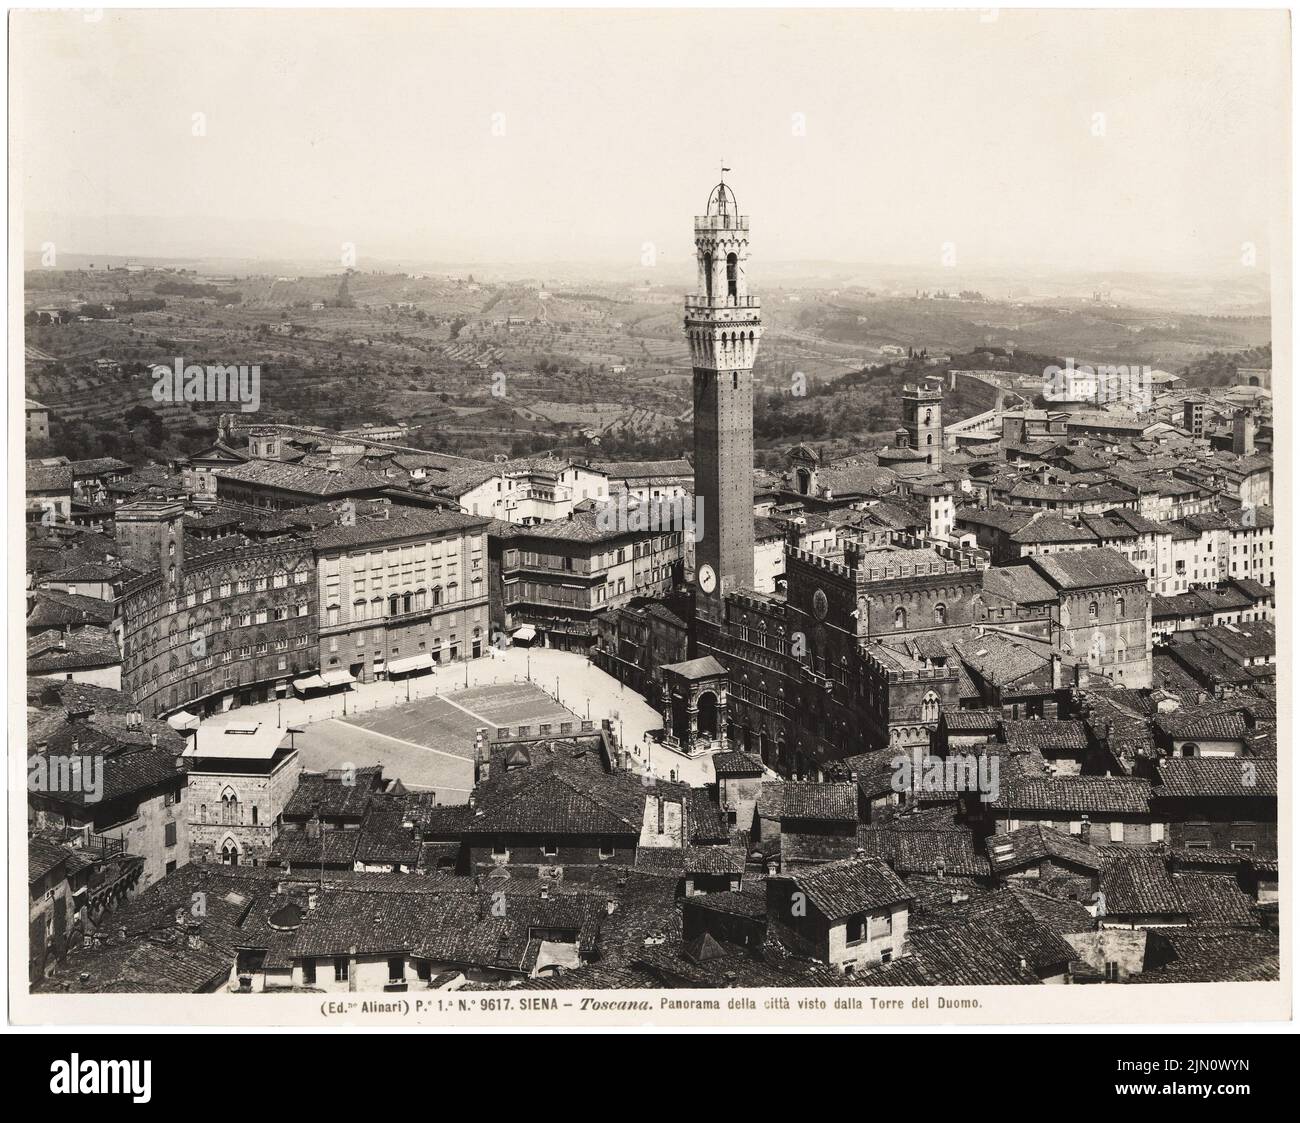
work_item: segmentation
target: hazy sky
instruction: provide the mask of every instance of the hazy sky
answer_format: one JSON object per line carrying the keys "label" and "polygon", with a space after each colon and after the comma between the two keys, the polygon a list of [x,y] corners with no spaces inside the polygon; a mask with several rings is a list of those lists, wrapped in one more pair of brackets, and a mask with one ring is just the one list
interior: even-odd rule
{"label": "hazy sky", "polygon": [[1283,192],[1289,155],[1286,13],[1126,12],[802,12],[721,10],[710,12],[107,12],[95,23],[74,12],[14,13],[11,34],[13,128],[21,163],[26,248],[54,239],[66,251],[137,254],[213,254],[337,258],[341,242],[355,242],[363,269],[367,258],[456,261],[636,261],[651,242],[664,265],[690,254],[691,216],[701,210],[724,157],[743,211],[752,216],[754,258],[938,265],[946,242],[964,266],[1046,264],[1068,269],[1231,270],[1250,241],[1264,263],[1284,234]]}

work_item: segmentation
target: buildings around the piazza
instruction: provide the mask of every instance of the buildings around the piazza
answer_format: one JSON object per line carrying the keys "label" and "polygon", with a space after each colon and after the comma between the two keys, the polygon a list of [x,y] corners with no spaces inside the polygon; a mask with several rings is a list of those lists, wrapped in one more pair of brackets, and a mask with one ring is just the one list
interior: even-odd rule
{"label": "buildings around the piazza", "polygon": [[388,518],[360,520],[353,525],[327,528],[316,536],[319,624],[319,667],[324,677],[342,672],[359,681],[370,681],[394,673],[406,673],[485,654],[491,641],[489,610],[488,519],[449,511],[393,510]]}

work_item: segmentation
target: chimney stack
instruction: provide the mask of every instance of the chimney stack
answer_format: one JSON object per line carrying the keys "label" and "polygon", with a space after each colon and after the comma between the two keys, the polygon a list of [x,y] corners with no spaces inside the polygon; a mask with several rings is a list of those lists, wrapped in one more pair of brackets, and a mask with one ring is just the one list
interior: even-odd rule
{"label": "chimney stack", "polygon": [[1089,815],[1085,813],[1082,816],[1079,836],[1081,842],[1085,845],[1090,845],[1090,837],[1091,827]]}

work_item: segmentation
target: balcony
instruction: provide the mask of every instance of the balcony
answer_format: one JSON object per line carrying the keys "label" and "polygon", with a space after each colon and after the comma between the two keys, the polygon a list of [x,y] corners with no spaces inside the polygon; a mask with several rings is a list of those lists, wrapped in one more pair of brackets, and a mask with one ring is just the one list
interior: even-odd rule
{"label": "balcony", "polygon": [[706,296],[695,294],[688,294],[685,299],[686,310],[715,311],[730,309],[751,309],[758,310],[761,306],[759,298],[753,296],[720,298],[712,301]]}

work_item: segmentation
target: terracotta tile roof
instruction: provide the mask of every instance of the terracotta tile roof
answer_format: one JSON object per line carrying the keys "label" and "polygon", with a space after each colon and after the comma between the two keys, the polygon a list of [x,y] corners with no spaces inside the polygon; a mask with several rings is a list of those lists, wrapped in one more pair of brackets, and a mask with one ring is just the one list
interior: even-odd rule
{"label": "terracotta tile roof", "polygon": [[1251,797],[1277,799],[1277,759],[1261,758],[1203,758],[1173,758],[1162,761],[1160,769],[1160,785],[1155,790],[1156,797],[1191,798],[1232,798]]}
{"label": "terracotta tile roof", "polygon": [[792,884],[795,891],[804,893],[809,901],[829,920],[838,920],[858,913],[875,911],[897,903],[909,901],[912,895],[902,881],[882,861],[866,858],[851,858],[801,870],[774,879]]}
{"label": "terracotta tile roof", "polygon": [[990,836],[985,843],[994,873],[1009,871],[1050,858],[1056,859],[1093,871],[1099,870],[1102,864],[1100,854],[1090,846],[1084,844],[1076,837],[1035,823],[1011,832]]}
{"label": "terracotta tile roof", "polygon": [[1034,555],[1029,562],[1050,582],[1061,589],[1080,589],[1102,587],[1111,585],[1145,583],[1145,576],[1118,552],[1108,547],[1046,555]]}
{"label": "terracotta tile roof", "polygon": [[1280,977],[1279,943],[1276,932],[1227,929],[1215,931],[1199,928],[1180,930],[1165,928],[1158,933],[1157,941],[1173,950],[1174,959],[1165,965],[1130,978],[1132,983],[1209,982],[1232,981],[1273,981]]}
{"label": "terracotta tile roof", "polygon": [[320,496],[346,495],[351,492],[377,490],[394,486],[392,481],[378,473],[352,468],[335,471],[298,464],[290,464],[279,461],[251,460],[244,463],[218,469],[214,473],[220,479]]}
{"label": "terracotta tile roof", "polygon": [[435,537],[473,532],[487,526],[487,519],[452,511],[413,511],[385,519],[358,520],[355,525],[348,527],[330,527],[318,533],[316,539],[317,547],[324,550],[366,545],[417,537]]}
{"label": "terracotta tile roof", "polygon": [[968,923],[925,929],[909,928],[908,939],[912,954],[931,985],[1024,985],[1039,984],[1040,980],[1003,941],[991,936],[991,930],[980,924]]}
{"label": "terracotta tile roof", "polygon": [[1178,873],[1173,876],[1175,890],[1195,925],[1250,927],[1259,927],[1259,920],[1253,908],[1253,901],[1239,888],[1234,874]]}
{"label": "terracotta tile roof", "polygon": [[26,620],[26,628],[62,628],[68,625],[77,626],[90,624],[106,628],[111,626],[113,618],[113,607],[109,602],[96,598],[50,589],[39,589],[33,595],[33,607]]}
{"label": "terracotta tile roof", "polygon": [[1104,916],[1135,915],[1186,916],[1189,910],[1177,891],[1168,870],[1166,855],[1162,850],[1112,846],[1104,848],[1100,887],[1104,900]]}
{"label": "terracotta tile roof", "polygon": [[1062,936],[1096,930],[1097,921],[1079,901],[1058,898],[1035,890],[1012,886],[1009,890],[1040,923]]}
{"label": "terracotta tile roof", "polygon": [[761,817],[780,821],[791,820],[826,820],[844,822],[857,822],[857,785],[850,783],[829,783],[774,781],[763,784],[757,811]]}
{"label": "terracotta tile roof", "polygon": [[537,785],[476,816],[466,829],[467,834],[524,834],[539,835],[589,834],[640,835],[641,823],[616,812],[589,794],[573,787],[561,777],[553,776]]}
{"label": "terracotta tile roof", "polygon": [[1070,814],[1099,813],[1146,814],[1149,809],[1151,786],[1147,780],[1131,777],[1066,776],[1050,778],[1028,778],[1004,782],[992,805],[996,808],[1035,811],[1060,812]]}
{"label": "terracotta tile roof", "polygon": [[764,775],[765,768],[760,758],[756,755],[740,751],[731,751],[715,754],[712,760],[716,777],[752,777]]}
{"label": "terracotta tile roof", "polygon": [[1088,742],[1086,726],[1084,722],[1076,720],[1037,721],[1033,720],[1004,720],[1001,725],[1001,738],[1004,743],[1013,746],[1027,746],[1042,749],[1081,751],[1086,749]]}

